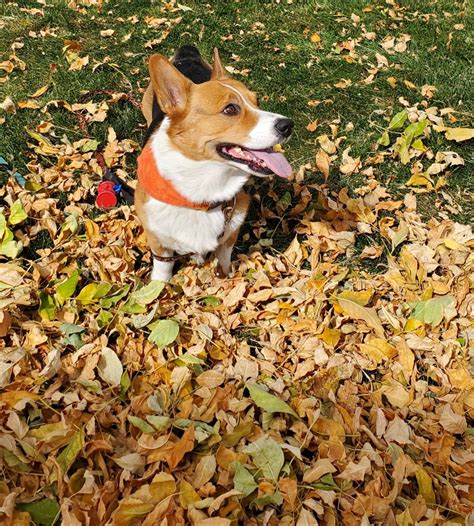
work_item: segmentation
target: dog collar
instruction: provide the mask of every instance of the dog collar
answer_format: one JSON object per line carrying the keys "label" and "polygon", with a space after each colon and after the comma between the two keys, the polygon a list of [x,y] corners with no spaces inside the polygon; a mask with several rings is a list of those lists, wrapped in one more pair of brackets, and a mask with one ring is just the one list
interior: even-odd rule
{"label": "dog collar", "polygon": [[222,203],[212,204],[207,202],[197,203],[191,201],[178,192],[170,181],[161,176],[158,169],[157,164],[150,146],[146,145],[137,160],[138,166],[138,180],[146,192],[152,197],[157,200],[171,205],[205,211],[218,207]]}

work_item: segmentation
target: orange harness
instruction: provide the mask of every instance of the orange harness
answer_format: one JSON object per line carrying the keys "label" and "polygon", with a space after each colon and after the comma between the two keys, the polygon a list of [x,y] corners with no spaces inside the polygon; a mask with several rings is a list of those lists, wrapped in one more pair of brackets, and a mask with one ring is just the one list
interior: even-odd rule
{"label": "orange harness", "polygon": [[147,144],[137,159],[138,167],[138,180],[142,186],[149,195],[157,200],[171,205],[194,209],[198,210],[207,211],[211,208],[211,204],[207,202],[199,203],[192,202],[178,192],[171,182],[160,175],[151,147]]}

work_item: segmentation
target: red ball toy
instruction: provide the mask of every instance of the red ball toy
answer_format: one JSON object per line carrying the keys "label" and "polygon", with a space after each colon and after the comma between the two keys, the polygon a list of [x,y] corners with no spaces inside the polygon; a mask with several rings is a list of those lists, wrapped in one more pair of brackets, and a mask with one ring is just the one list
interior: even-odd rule
{"label": "red ball toy", "polygon": [[99,184],[97,191],[96,206],[100,208],[107,209],[115,207],[117,203],[117,194],[114,188],[116,186],[114,182],[110,181],[104,181]]}

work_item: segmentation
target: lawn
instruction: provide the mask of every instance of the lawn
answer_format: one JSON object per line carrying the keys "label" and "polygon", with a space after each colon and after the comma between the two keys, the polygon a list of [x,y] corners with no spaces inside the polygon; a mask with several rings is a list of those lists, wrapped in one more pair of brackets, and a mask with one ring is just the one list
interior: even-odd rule
{"label": "lawn", "polygon": [[[472,347],[474,150],[473,145],[473,13],[467,1],[365,0],[171,2],[76,0],[24,1],[0,5],[0,153],[11,169],[0,169],[0,355],[0,461],[5,479],[0,483],[0,522],[7,524],[154,524],[233,524],[454,525],[472,522],[474,384]],[[101,150],[112,170],[133,185],[137,157],[146,129],[141,113],[129,100],[139,101],[148,82],[146,60],[152,52],[169,56],[182,44],[194,43],[209,60],[216,46],[229,73],[257,91],[262,108],[293,117],[296,131],[284,150],[296,173],[292,181],[253,181],[250,219],[237,243],[233,278],[217,279],[212,262],[203,266],[183,265],[170,284],[149,283],[150,257],[133,209],[124,204],[106,213],[93,206],[101,174],[93,153]],[[113,90],[113,94],[90,94],[94,90]]]}

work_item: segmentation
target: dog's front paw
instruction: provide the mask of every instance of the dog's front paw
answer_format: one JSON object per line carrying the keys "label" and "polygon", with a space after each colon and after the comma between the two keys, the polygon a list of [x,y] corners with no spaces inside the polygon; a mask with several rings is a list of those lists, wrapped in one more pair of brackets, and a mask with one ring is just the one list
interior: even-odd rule
{"label": "dog's front paw", "polygon": [[153,269],[151,275],[151,281],[158,280],[165,282],[169,282],[172,277],[173,273],[173,263],[163,262],[158,261],[155,259],[153,263]]}

